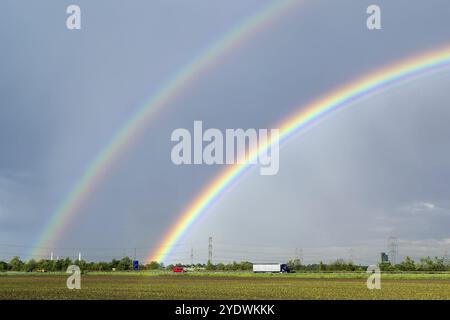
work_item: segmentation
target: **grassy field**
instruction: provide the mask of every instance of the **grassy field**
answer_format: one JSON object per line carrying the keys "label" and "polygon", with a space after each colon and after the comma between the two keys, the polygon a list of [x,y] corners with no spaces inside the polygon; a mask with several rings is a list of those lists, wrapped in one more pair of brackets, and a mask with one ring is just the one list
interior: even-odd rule
{"label": "grassy field", "polygon": [[93,273],[82,275],[81,290],[67,290],[66,285],[67,275],[63,274],[18,274],[0,275],[0,299],[186,299],[450,299],[450,274],[386,274],[382,276],[382,290],[367,290],[366,285],[367,274],[279,274],[221,273],[208,274],[204,273],[179,275],[166,273]]}

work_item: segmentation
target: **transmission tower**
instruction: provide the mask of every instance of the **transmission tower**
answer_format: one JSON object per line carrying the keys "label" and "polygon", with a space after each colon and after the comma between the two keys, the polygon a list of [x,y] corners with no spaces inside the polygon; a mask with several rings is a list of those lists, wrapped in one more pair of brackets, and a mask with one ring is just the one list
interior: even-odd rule
{"label": "transmission tower", "polygon": [[300,266],[302,264],[303,256],[303,250],[298,248],[296,248],[295,251],[295,262],[297,266]]}
{"label": "transmission tower", "polygon": [[398,239],[395,237],[390,236],[388,240],[388,249],[389,261],[390,261],[392,265],[394,265],[398,263]]}
{"label": "transmission tower", "polygon": [[190,256],[191,266],[194,264],[194,251],[192,247],[191,250]]}
{"label": "transmission tower", "polygon": [[208,240],[208,260],[211,264],[212,262],[212,254],[213,248],[212,241],[212,237],[210,236]]}

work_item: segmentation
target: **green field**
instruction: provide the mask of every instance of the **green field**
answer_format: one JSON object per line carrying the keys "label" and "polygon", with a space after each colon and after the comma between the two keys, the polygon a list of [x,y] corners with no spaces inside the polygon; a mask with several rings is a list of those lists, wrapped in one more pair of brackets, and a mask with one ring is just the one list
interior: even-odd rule
{"label": "green field", "polygon": [[450,274],[386,274],[382,276],[382,290],[367,290],[366,285],[367,274],[340,274],[336,273],[328,274],[267,274],[255,275],[250,273],[194,274],[187,274],[179,275],[167,273],[93,273],[82,275],[81,282],[81,290],[70,290],[66,288],[66,280],[68,275],[62,274],[15,274],[0,275],[0,299],[186,299],[450,299]]}

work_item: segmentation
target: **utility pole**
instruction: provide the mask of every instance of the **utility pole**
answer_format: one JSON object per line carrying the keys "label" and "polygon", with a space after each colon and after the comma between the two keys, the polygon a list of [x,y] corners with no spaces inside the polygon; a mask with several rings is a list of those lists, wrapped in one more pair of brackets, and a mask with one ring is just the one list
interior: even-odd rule
{"label": "utility pole", "polygon": [[53,251],[52,251],[50,256],[50,260],[53,261]]}
{"label": "utility pole", "polygon": [[212,254],[213,248],[212,241],[212,237],[210,236],[208,240],[208,262],[212,263]]}
{"label": "utility pole", "polygon": [[194,263],[194,252],[192,247],[191,249],[190,257],[191,265],[192,267]]}

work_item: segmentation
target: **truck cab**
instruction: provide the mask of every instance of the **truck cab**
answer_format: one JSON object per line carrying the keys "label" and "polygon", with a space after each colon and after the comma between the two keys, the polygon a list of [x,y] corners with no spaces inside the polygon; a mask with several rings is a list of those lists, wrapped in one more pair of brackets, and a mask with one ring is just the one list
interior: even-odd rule
{"label": "truck cab", "polygon": [[172,272],[177,273],[182,273],[184,272],[184,268],[183,267],[175,266],[172,268]]}
{"label": "truck cab", "polygon": [[287,264],[281,264],[280,267],[280,273],[289,273],[290,271],[290,270]]}

